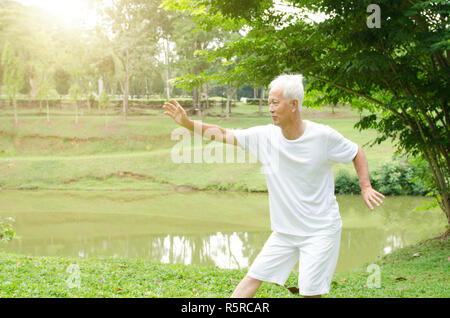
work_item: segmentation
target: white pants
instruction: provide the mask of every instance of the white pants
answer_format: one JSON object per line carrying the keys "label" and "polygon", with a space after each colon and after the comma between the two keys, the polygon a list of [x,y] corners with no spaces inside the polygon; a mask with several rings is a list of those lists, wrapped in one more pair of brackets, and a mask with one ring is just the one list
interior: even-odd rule
{"label": "white pants", "polygon": [[263,281],[276,283],[283,286],[295,265],[299,260],[299,274],[298,281],[300,294],[304,296],[320,295],[329,293],[332,278],[335,270],[339,254],[340,241],[341,235],[341,228],[337,232],[328,235],[306,236],[297,236],[273,232],[268,239],[263,248],[251,266],[247,275],[253,278]]}

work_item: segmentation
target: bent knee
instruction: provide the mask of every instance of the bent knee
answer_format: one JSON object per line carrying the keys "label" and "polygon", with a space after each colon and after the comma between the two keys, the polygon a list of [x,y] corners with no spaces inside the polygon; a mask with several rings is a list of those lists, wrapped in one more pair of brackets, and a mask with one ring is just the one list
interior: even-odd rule
{"label": "bent knee", "polygon": [[263,281],[252,277],[247,275],[244,278],[245,282],[249,284],[256,285],[260,285]]}

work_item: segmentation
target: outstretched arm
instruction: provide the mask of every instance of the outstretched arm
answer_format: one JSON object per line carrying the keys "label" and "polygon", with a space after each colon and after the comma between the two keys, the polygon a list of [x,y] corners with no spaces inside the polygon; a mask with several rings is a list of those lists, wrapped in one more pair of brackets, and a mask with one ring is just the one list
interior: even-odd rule
{"label": "outstretched arm", "polygon": [[380,193],[373,189],[370,182],[368,166],[367,160],[365,155],[362,149],[358,145],[358,150],[357,154],[353,160],[354,165],[360,182],[361,192],[364,201],[367,206],[372,210],[373,210],[372,202],[379,206],[383,202],[381,198],[384,198],[384,195]]}
{"label": "outstretched arm", "polygon": [[162,107],[167,110],[163,113],[169,116],[178,124],[192,131],[212,140],[213,140],[234,145],[237,145],[237,140],[231,131],[219,126],[203,123],[198,121],[194,121],[189,118],[183,108],[176,100],[172,99],[171,102],[173,103],[166,102]]}

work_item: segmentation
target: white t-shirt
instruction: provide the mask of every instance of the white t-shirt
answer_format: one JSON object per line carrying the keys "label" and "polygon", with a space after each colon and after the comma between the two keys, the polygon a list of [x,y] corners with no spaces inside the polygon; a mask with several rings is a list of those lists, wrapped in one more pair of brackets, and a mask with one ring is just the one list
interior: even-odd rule
{"label": "white t-shirt", "polygon": [[358,151],[358,145],[344,137],[330,126],[313,122],[308,120],[302,120],[307,123],[304,133],[296,140],[287,140],[282,133],[281,128],[272,124],[257,126],[246,129],[231,129],[241,147],[257,158],[263,166],[268,189],[271,225],[273,231],[287,234],[304,236],[320,234],[331,234],[340,229],[342,225],[339,209],[334,192],[334,176],[332,166],[336,163],[349,163],[354,159]]}

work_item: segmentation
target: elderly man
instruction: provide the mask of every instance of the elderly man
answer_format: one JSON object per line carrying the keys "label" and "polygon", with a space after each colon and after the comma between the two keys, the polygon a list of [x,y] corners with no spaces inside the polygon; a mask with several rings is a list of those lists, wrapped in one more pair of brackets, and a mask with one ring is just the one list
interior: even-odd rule
{"label": "elderly man", "polygon": [[273,124],[252,127],[247,129],[229,129],[190,120],[181,106],[174,100],[170,103],[164,103],[165,113],[171,117],[180,125],[215,140],[239,146],[256,156],[263,166],[265,172],[269,195],[270,216],[272,233],[246,275],[233,292],[232,297],[242,298],[254,296],[263,281],[284,285],[295,264],[299,261],[299,293],[305,297],[318,297],[329,292],[331,282],[338,259],[342,224],[334,190],[333,164],[353,162],[360,181],[361,193],[365,204],[373,211],[372,203],[379,207],[384,196],[371,187],[367,161],[364,153],[358,145],[346,138],[329,126],[302,119],[300,113],[304,93],[301,75],[281,75],[271,82],[268,102]]}

